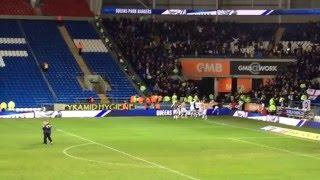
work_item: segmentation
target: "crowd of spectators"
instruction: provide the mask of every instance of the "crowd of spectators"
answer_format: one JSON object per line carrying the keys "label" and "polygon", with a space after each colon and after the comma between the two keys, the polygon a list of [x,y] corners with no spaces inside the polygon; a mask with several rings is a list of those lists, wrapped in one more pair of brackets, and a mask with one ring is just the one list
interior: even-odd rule
{"label": "crowd of spectators", "polygon": [[297,64],[288,67],[285,72],[281,72],[273,79],[265,85],[263,85],[258,89],[252,92],[251,96],[262,100],[269,99],[273,97],[278,98],[283,97],[287,102],[294,101],[298,101],[302,100],[303,95],[307,95],[306,91],[308,88],[315,89],[320,89],[319,83],[311,80],[320,75],[320,66],[319,62],[320,56],[320,50],[315,50],[311,52],[303,52],[300,48],[295,55],[297,59]]}
{"label": "crowd of spectators", "polygon": [[[105,20],[105,24],[110,34],[122,52],[125,59],[130,61],[138,75],[144,80],[151,91],[164,95],[171,95],[175,92],[180,96],[199,93],[196,82],[192,81],[186,81],[180,77],[180,67],[178,59],[185,56],[198,57],[206,56],[217,57],[269,58],[271,57],[282,58],[293,57],[297,59],[297,64],[292,66],[285,72],[281,72],[271,81],[265,85],[255,89],[250,94],[252,98],[262,99],[277,96],[284,96],[290,99],[299,99],[307,87],[319,88],[318,84],[311,82],[311,79],[318,76],[320,71],[320,48],[315,44],[312,45],[311,50],[306,51],[301,44],[293,48],[290,41],[286,46],[280,43],[275,43],[274,38],[279,25],[273,24],[252,24],[230,23],[215,23],[211,20],[165,21],[160,21],[155,18],[142,19],[138,18],[134,19],[130,18],[111,18]],[[306,26],[314,29],[309,29],[308,32],[315,32],[320,26],[317,24],[311,24]],[[314,34],[306,39],[314,43],[318,41],[318,37]],[[288,31],[291,35],[284,36],[286,40],[290,40],[292,31]]]}

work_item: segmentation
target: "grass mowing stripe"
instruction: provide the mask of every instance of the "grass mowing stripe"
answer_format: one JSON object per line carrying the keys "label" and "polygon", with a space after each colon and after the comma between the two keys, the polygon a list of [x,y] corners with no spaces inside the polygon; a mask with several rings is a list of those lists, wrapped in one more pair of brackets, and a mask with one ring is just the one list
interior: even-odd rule
{"label": "grass mowing stripe", "polygon": [[[240,138],[228,138],[234,141],[242,142],[245,143],[267,148],[281,151],[293,154],[300,156],[302,156],[316,159],[320,160],[320,157],[307,154],[305,154],[288,150],[286,149],[279,148],[266,145],[252,142],[244,140],[243,140]],[[227,126],[240,129],[244,129],[246,130],[258,132],[263,133],[264,131],[254,129],[243,127],[237,126],[230,124],[222,123],[206,120],[203,121],[216,124],[223,126]],[[287,136],[284,136],[280,134],[272,134],[279,136],[293,139],[304,140],[309,142],[313,142],[318,143],[317,141],[314,141],[306,139],[299,138]]]}
{"label": "grass mowing stripe", "polygon": [[319,160],[320,160],[320,157],[310,155],[292,151],[285,149],[274,147],[266,145],[253,142],[252,142],[245,140],[238,139],[234,138],[229,138],[230,140],[243,143],[249,144],[257,146],[271,149],[281,151],[287,153],[293,154],[299,156],[307,157],[312,158]]}
{"label": "grass mowing stripe", "polygon": [[225,123],[221,123],[208,120],[199,120],[202,121],[206,122],[212,125],[213,124],[215,124],[223,126],[227,126],[239,129],[242,129],[250,131],[258,132],[267,134],[271,134],[273,135],[282,137],[290,139],[295,139],[305,141],[316,143],[319,143],[319,141],[316,141],[302,138],[290,136],[285,136],[281,134],[271,133],[269,133],[265,131],[250,128],[239,126],[234,125]]}
{"label": "grass mowing stripe", "polygon": [[151,166],[136,165],[132,164],[118,163],[113,163],[101,161],[89,159],[73,155],[71,155],[68,151],[75,148],[89,145],[93,145],[95,143],[90,143],[92,142],[88,143],[87,143],[76,145],[71,146],[66,148],[62,151],[64,155],[66,155],[68,157],[75,159],[84,161],[97,163],[106,165],[115,166],[113,165],[122,166],[126,166],[137,167],[154,168]]}
{"label": "grass mowing stripe", "polygon": [[157,163],[152,162],[136,156],[130,154],[107,145],[99,143],[94,141],[80,136],[60,129],[58,129],[56,130],[64,133],[70,136],[72,136],[82,140],[87,141],[92,143],[106,148],[124,155],[134,159],[139,160],[146,163],[159,168],[162,169],[166,170],[170,172],[181,176],[192,180],[199,180],[199,179],[183,173],[176,170],[174,170],[165,166],[161,165]]}

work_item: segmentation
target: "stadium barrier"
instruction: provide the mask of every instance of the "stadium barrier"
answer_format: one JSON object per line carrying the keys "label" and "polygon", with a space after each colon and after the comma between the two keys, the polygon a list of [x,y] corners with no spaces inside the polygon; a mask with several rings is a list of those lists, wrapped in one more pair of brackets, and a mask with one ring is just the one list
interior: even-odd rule
{"label": "stadium barrier", "polygon": [[79,103],[77,104],[54,104],[54,110],[58,110],[75,111],[86,111],[105,110],[130,110],[135,108],[135,105],[131,103],[119,103],[103,104],[101,103],[97,104]]}
{"label": "stadium barrier", "polygon": [[[124,110],[115,110],[117,109],[109,110],[103,110],[81,111],[72,110],[52,111],[43,111],[37,108],[33,109],[25,109],[25,112],[21,109],[18,111],[6,111],[0,112],[0,118],[61,118],[59,117],[68,118],[99,118],[108,117],[131,116],[173,116],[173,110],[158,110],[152,109],[146,110],[142,109]],[[320,121],[312,121],[304,119],[299,119],[277,116],[279,115],[262,115],[261,113],[241,111],[233,111],[225,107],[221,107],[223,108],[207,109],[207,116],[217,116],[230,115],[230,116],[246,118],[261,121],[277,123],[287,125],[299,127],[320,128]]]}
{"label": "stadium barrier", "polygon": [[299,127],[316,128],[320,128],[320,122],[318,121],[313,121],[305,119],[298,119],[286,117],[284,117],[276,115],[263,115],[260,113],[254,113],[242,111],[237,111],[232,115],[235,117],[239,117],[251,119],[261,121],[277,123],[286,125]]}
{"label": "stadium barrier", "polygon": [[[95,117],[99,118],[104,117],[130,116],[172,116],[173,112],[173,110],[160,110],[150,109],[146,110],[142,109],[137,109],[125,110],[113,109],[109,110],[106,109],[102,110],[87,110],[83,111],[75,110],[50,111],[33,110],[21,111],[8,111],[0,112],[0,118],[46,118],[69,117],[80,117],[78,118],[84,117],[82,118],[89,117]],[[222,115],[232,115],[233,112],[229,109],[224,107],[220,108],[210,109],[207,110],[207,115],[211,116]]]}

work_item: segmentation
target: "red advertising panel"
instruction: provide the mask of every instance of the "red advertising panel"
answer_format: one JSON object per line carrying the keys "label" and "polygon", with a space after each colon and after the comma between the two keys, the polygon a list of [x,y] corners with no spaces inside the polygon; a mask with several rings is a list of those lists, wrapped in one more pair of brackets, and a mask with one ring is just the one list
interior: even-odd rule
{"label": "red advertising panel", "polygon": [[218,92],[225,92],[223,93],[231,92],[232,86],[232,78],[219,78],[217,79],[218,83]]}
{"label": "red advertising panel", "polygon": [[237,81],[237,89],[241,89],[243,92],[247,92],[252,90],[252,79],[250,78],[238,78]]}
{"label": "red advertising panel", "polygon": [[230,74],[230,64],[229,60],[225,59],[221,59],[201,58],[182,58],[181,61],[183,75],[187,78],[190,79],[198,80],[204,77],[222,77],[229,76]]}

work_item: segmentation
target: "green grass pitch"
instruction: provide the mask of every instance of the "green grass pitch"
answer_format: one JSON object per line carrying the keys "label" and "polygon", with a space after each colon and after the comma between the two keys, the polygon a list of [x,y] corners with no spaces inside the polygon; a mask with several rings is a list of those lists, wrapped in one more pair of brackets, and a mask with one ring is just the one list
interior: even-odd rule
{"label": "green grass pitch", "polygon": [[20,180],[32,180],[43,179],[62,180],[139,179],[144,180],[209,179],[296,179],[303,180],[310,179],[314,180],[320,178],[320,143],[291,137],[272,134],[261,131],[260,128],[269,124],[267,123],[228,117],[218,117],[210,118],[206,121],[192,118],[175,120],[168,117],[110,117],[98,119],[53,119],[52,123],[54,127],[53,135],[54,145],[42,145],[42,120],[12,119],[0,120],[0,180],[7,180],[15,179]]}

